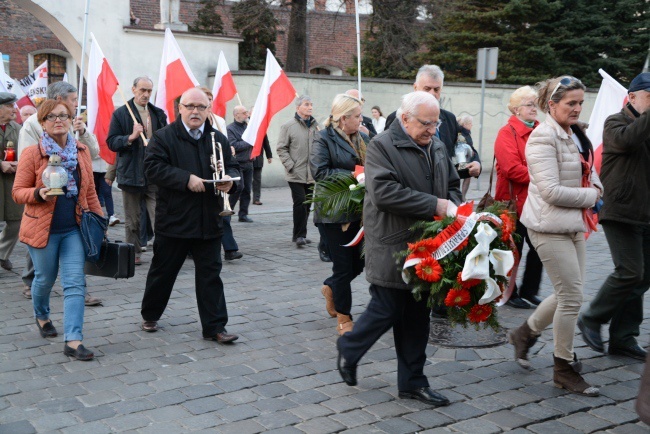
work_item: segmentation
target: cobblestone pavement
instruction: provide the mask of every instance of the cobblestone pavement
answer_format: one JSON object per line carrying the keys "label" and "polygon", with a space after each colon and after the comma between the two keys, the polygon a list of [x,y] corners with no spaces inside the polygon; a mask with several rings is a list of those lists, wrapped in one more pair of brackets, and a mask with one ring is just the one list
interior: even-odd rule
{"label": "cobblestone pavement", "polygon": [[[326,314],[320,288],[330,266],[319,260],[315,242],[301,249],[291,243],[291,209],[289,188],[263,189],[263,206],[250,206],[254,223],[232,223],[243,258],[225,263],[222,271],[230,317],[228,331],[241,335],[238,343],[227,347],[201,338],[193,286],[194,264],[187,260],[176,282],[172,298],[160,324],[163,330],[150,334],[140,331],[140,304],[152,252],[143,255],[145,264],[137,268],[135,278],[122,280],[88,277],[90,293],[103,299],[103,306],[86,308],[84,342],[98,356],[91,362],[74,361],[63,355],[62,337],[46,340],[40,337],[34,322],[31,302],[23,298],[21,277],[26,249],[20,244],[12,256],[14,271],[0,270],[0,433],[57,432],[114,432],[171,433],[195,431],[242,434],[263,432],[286,433],[409,433],[413,432],[520,433],[576,433],[580,432],[649,433],[648,427],[639,421],[633,408],[643,364],[629,359],[602,355],[589,350],[578,335],[575,349],[584,363],[587,381],[602,388],[600,398],[574,396],[552,386],[552,331],[546,331],[534,349],[532,372],[524,372],[515,364],[511,345],[480,349],[452,349],[429,346],[426,372],[433,387],[453,401],[449,407],[433,409],[416,401],[397,399],[395,353],[390,331],[361,359],[358,387],[346,387],[335,369],[335,321]],[[585,300],[590,300],[612,266],[603,233],[595,233],[588,242],[589,263]],[[362,275],[353,283],[354,301],[353,314],[359,315],[368,301],[367,283]],[[502,307],[498,313],[505,328],[519,325],[532,311]],[[62,295],[57,283],[51,302],[53,324],[62,329]],[[650,310],[647,306],[640,343],[647,347],[650,334]],[[109,230],[112,239],[123,239],[123,224]],[[120,194],[115,191],[118,215],[122,215]],[[546,279],[541,295],[548,295],[552,289]],[[317,231],[310,224],[309,237],[317,242]],[[470,198],[481,195],[472,187]]]}

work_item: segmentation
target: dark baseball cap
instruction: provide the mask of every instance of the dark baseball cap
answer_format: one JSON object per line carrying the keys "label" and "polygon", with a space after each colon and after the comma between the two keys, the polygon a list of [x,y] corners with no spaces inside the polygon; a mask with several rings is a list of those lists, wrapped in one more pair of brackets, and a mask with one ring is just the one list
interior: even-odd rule
{"label": "dark baseball cap", "polygon": [[644,90],[650,92],[650,72],[644,72],[635,77],[630,84],[628,91],[628,93]]}
{"label": "dark baseball cap", "polygon": [[18,100],[15,94],[7,92],[0,92],[0,105],[2,105],[10,103],[14,103]]}

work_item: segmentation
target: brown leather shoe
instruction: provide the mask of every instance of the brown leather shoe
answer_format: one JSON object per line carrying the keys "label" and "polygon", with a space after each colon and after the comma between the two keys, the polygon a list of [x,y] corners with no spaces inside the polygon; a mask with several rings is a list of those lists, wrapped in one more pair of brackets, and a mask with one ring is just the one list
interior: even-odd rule
{"label": "brown leather shoe", "polygon": [[30,287],[25,285],[22,294],[25,298],[30,299],[32,298],[31,292],[31,288]]}
{"label": "brown leather shoe", "polygon": [[97,306],[102,304],[102,300],[96,297],[94,297],[89,294],[87,294],[85,298],[85,306]]}
{"label": "brown leather shoe", "polygon": [[141,329],[146,332],[150,332],[149,333],[158,331],[157,321],[143,321],[141,325]]}
{"label": "brown leather shoe", "polygon": [[204,336],[204,339],[209,340],[214,340],[218,342],[219,343],[225,344],[232,343],[237,340],[238,340],[239,336],[234,334],[230,334],[225,331],[212,336]]}
{"label": "brown leather shoe", "polygon": [[142,261],[140,257],[135,257],[134,264],[135,265],[137,266],[142,265],[143,262]]}
{"label": "brown leather shoe", "polygon": [[337,315],[336,309],[334,303],[332,290],[330,286],[324,285],[321,290],[326,302],[326,309],[328,313],[331,317],[336,317]]}

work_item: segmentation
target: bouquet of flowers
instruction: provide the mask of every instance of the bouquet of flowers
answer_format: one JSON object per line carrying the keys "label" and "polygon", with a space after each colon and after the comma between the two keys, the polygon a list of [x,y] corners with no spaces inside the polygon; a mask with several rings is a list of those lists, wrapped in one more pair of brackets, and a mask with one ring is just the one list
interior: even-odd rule
{"label": "bouquet of flowers", "polygon": [[448,317],[452,324],[460,324],[465,327],[471,322],[477,329],[491,327],[497,331],[499,327],[495,306],[508,286],[509,275],[515,263],[516,246],[512,237],[515,227],[515,217],[508,211],[505,203],[496,202],[481,213],[473,213],[473,202],[468,202],[459,206],[456,216],[417,223],[410,229],[422,233],[419,241],[408,245],[408,249],[400,254],[404,261],[402,272],[405,281],[413,285],[413,294],[417,301],[425,297],[429,307],[444,305],[447,309]]}

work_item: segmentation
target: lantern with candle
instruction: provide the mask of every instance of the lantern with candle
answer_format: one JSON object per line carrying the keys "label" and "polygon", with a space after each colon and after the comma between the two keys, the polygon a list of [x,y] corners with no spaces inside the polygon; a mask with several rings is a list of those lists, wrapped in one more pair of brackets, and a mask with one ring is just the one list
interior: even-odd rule
{"label": "lantern with candle", "polygon": [[15,162],[16,160],[16,154],[14,144],[15,143],[11,141],[7,141],[6,147],[4,155],[4,161],[9,162]]}
{"label": "lantern with candle", "polygon": [[63,195],[64,193],[62,187],[66,185],[68,180],[68,173],[61,165],[61,157],[55,152],[50,156],[47,168],[43,171],[42,180],[46,187],[51,188],[45,195]]}

